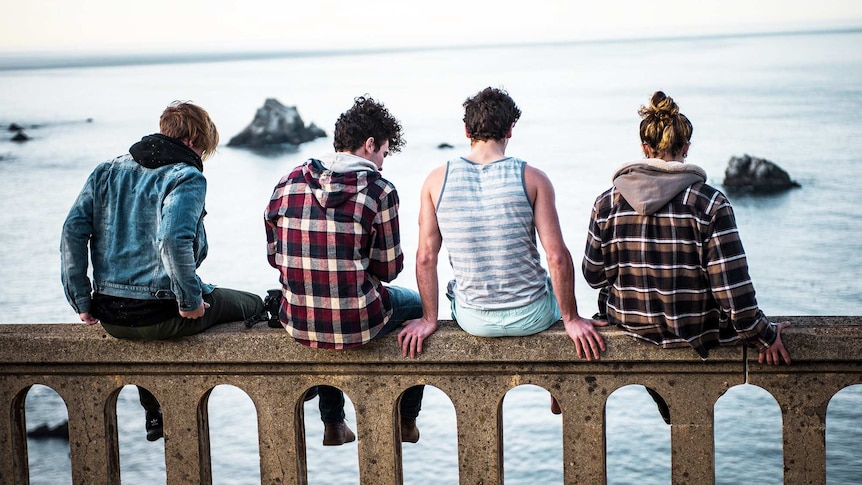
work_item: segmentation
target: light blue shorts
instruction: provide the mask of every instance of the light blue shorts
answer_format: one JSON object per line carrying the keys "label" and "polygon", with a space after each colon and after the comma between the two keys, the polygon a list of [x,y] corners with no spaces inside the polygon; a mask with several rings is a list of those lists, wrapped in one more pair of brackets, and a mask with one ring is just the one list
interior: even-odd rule
{"label": "light blue shorts", "polygon": [[520,308],[493,310],[480,310],[464,307],[458,304],[454,296],[453,290],[455,282],[453,279],[448,285],[446,294],[450,302],[452,317],[464,331],[476,336],[485,337],[523,336],[535,334],[545,330],[560,319],[561,315],[549,277],[546,282],[547,290],[545,295],[534,302]]}

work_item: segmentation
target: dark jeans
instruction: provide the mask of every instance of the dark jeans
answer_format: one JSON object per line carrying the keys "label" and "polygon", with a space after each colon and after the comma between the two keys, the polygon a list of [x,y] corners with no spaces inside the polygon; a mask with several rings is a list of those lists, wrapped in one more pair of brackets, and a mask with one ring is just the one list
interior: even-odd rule
{"label": "dark jeans", "polygon": [[[421,299],[417,291],[393,286],[388,286],[393,309],[393,313],[388,322],[374,338],[379,338],[399,329],[405,321],[422,317]],[[319,395],[319,408],[322,421],[326,423],[338,423],[343,421],[345,417],[344,410],[344,397],[343,392],[334,387],[322,385],[317,387]],[[421,403],[424,391],[424,385],[417,385],[407,389],[402,396],[400,403],[400,416],[408,418],[417,418],[421,408]]]}
{"label": "dark jeans", "polygon": [[[102,323],[103,328],[111,335],[117,338],[126,339],[160,340],[188,336],[200,333],[215,325],[232,322],[242,321],[251,316],[260,314],[264,308],[262,299],[258,295],[247,292],[222,288],[215,288],[212,293],[203,296],[203,300],[211,306],[206,309],[203,317],[196,319],[189,319],[178,316],[157,324],[143,327],[129,327],[113,325]],[[141,403],[145,410],[150,411],[158,410],[160,406],[157,399],[148,391],[142,387],[138,387]]]}

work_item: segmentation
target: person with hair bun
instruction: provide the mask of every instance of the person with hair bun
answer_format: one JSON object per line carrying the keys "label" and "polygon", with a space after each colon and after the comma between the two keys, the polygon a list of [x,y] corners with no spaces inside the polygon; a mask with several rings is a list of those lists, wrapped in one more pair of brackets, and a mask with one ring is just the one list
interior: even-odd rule
{"label": "person with hair bun", "polygon": [[685,162],[688,155],[693,126],[671,97],[658,90],[652,95],[649,105],[639,109],[641,146],[645,159],[624,164],[612,174],[613,186],[597,197],[591,215],[582,268],[587,283],[599,290],[599,317],[622,328],[629,335],[665,348],[691,346],[703,360],[708,357],[708,351],[716,346],[744,343],[759,349],[759,362],[770,364],[791,363],[780,332],[791,322],[771,323],[759,308],[731,204],[723,193],[706,183],[706,173],[702,168]]}

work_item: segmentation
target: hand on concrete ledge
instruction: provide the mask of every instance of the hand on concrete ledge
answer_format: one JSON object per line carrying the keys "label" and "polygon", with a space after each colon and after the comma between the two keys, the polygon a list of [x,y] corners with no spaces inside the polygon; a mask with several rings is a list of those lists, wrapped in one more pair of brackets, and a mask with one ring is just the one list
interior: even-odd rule
{"label": "hand on concrete ledge", "polygon": [[564,320],[565,329],[570,338],[574,341],[579,358],[584,358],[589,361],[594,359],[600,360],[600,351],[604,351],[606,347],[604,341],[599,333],[595,329],[596,326],[606,326],[609,324],[605,321],[588,319],[577,317],[571,320]]}
{"label": "hand on concrete ledge", "polygon": [[79,316],[82,322],[86,323],[88,325],[93,325],[99,323],[99,321],[97,318],[93,317],[91,313],[87,312],[83,313],[80,313]]}
{"label": "hand on concrete ledge", "polygon": [[770,347],[762,349],[759,352],[758,362],[762,364],[765,362],[769,365],[779,365],[782,358],[788,366],[791,362],[789,355],[783,344],[781,337],[781,330],[790,325],[791,321],[783,321],[783,322],[776,324],[776,340]]}
{"label": "hand on concrete ledge", "polygon": [[439,323],[435,320],[431,321],[420,318],[421,319],[408,320],[402,324],[403,328],[399,333],[397,337],[398,344],[402,349],[402,356],[406,357],[409,353],[410,358],[422,353],[422,344],[425,339],[437,330]]}

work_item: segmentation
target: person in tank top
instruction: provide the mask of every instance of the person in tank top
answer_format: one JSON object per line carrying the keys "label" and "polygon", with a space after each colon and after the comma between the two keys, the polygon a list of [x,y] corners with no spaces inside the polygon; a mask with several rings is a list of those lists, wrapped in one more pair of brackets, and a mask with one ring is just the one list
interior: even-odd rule
{"label": "person in tank top", "polygon": [[[574,292],[574,273],[572,257],[564,242],[555,205],[554,189],[547,175],[520,159],[506,155],[506,148],[521,111],[505,90],[488,87],[463,102],[465,130],[471,144],[470,154],[449,161],[429,174],[421,189],[420,232],[416,263],[417,282],[423,305],[423,318],[409,323],[430,333],[437,327],[439,290],[437,266],[439,253],[445,241],[454,276],[446,291],[453,319],[468,333],[484,337],[519,336],[530,335],[543,331],[561,319],[581,358],[598,360],[606,345],[595,327],[604,323],[580,317]],[[537,244],[537,235],[546,255],[547,269],[543,267]]]}

